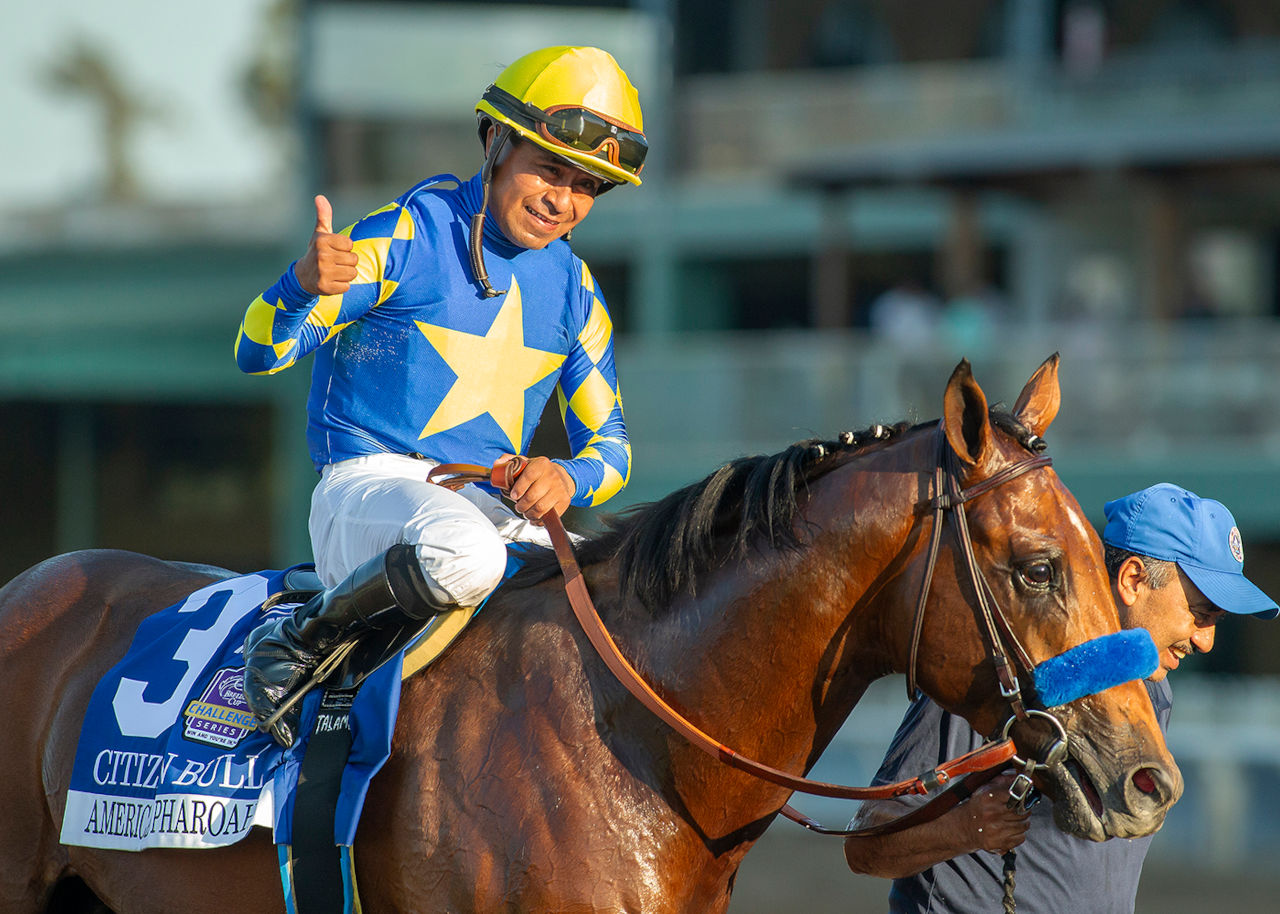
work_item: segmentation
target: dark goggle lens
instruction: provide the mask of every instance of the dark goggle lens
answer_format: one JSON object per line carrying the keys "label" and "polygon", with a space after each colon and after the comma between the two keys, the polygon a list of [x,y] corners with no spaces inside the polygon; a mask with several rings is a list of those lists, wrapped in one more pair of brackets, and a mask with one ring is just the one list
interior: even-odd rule
{"label": "dark goggle lens", "polygon": [[550,135],[558,141],[571,148],[590,153],[597,151],[608,140],[614,140],[618,146],[620,166],[634,172],[642,166],[647,152],[647,142],[642,134],[618,127],[584,109],[564,109],[544,115],[543,120]]}

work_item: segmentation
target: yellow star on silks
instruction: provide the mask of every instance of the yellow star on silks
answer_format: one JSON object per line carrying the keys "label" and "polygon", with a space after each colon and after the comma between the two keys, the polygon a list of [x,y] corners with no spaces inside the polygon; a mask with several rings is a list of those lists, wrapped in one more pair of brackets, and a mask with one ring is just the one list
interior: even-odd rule
{"label": "yellow star on silks", "polygon": [[527,347],[524,343],[522,297],[516,280],[512,276],[511,287],[488,332],[480,335],[415,321],[420,330],[457,377],[419,436],[420,439],[456,427],[487,412],[507,436],[513,452],[518,452],[522,442],[526,390],[556,371],[564,361],[565,355]]}

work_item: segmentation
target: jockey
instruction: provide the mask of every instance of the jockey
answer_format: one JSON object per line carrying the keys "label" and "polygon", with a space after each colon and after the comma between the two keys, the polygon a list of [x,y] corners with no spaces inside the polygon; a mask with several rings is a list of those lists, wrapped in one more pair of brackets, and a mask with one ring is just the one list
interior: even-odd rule
{"label": "jockey", "polygon": [[[499,584],[506,567],[506,542],[550,542],[540,518],[573,505],[597,505],[620,491],[629,479],[631,460],[613,357],[611,319],[592,274],[567,244],[569,233],[589,214],[596,196],[620,183],[638,185],[647,146],[637,92],[611,55],[594,47],[550,47],[526,55],[506,68],[475,105],[484,166],[465,183],[448,174],[430,178],[340,233],[333,233],[330,203],[316,196],[316,226],[304,255],[248,307],[236,343],[236,360],[244,372],[269,375],[316,351],[308,408],[308,444],[320,479],[313,493],[309,526],[317,570],[326,590],[285,618],[261,624],[245,644],[245,698],[260,723],[268,719],[338,645],[375,629],[422,626],[437,613],[477,605]],[[491,465],[525,454],[552,391],[557,390],[572,459],[531,458],[512,489],[513,512],[492,492],[471,485],[456,493],[425,481],[432,466],[452,461]],[[287,747],[296,736],[297,712],[293,708],[270,727],[273,736]]]}

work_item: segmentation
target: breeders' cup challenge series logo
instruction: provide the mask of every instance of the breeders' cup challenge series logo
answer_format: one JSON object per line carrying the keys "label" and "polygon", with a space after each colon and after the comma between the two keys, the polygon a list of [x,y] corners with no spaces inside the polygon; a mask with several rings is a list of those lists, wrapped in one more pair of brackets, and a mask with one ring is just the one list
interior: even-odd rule
{"label": "breeders' cup challenge series logo", "polygon": [[256,725],[245,701],[243,687],[243,668],[223,669],[217,671],[199,699],[190,702],[184,711],[184,736],[194,741],[229,749],[237,746]]}

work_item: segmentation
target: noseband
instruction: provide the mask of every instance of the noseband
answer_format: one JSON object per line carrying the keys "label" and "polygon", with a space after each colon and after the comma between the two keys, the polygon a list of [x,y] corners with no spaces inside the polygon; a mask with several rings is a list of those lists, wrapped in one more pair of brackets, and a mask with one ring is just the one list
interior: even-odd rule
{"label": "noseband", "polygon": [[[996,674],[1001,696],[1010,706],[1011,714],[1004,726],[1003,736],[1007,737],[1014,722],[1035,717],[1046,719],[1056,731],[1057,737],[1039,760],[1014,760],[1026,773],[1055,764],[1066,754],[1067,740],[1065,729],[1057,718],[1040,708],[1027,709],[1012,656],[1030,677],[1033,667],[1029,656],[1015,635],[978,565],[969,531],[965,503],[1032,470],[1052,465],[1052,458],[1041,453],[1009,465],[965,490],[960,487],[958,460],[939,424],[938,453],[933,476],[934,496],[928,504],[934,515],[925,572],[914,616],[906,678],[909,701],[916,697],[918,653],[925,612],[945,523],[948,519],[955,531],[961,557],[977,601],[976,612],[981,622],[980,629]],[[1043,448],[1042,440],[1033,435],[1026,443],[1031,448]]]}

